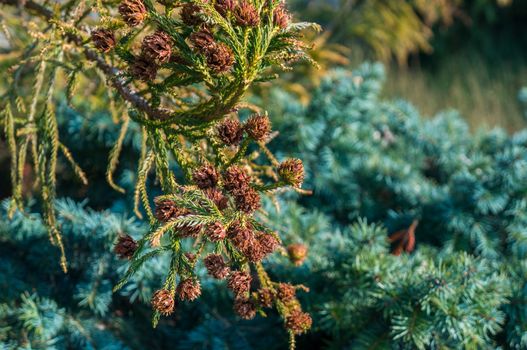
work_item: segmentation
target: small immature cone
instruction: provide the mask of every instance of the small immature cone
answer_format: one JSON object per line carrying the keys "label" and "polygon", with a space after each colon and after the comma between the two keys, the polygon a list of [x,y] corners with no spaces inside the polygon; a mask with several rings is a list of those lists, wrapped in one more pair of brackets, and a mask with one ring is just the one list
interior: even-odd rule
{"label": "small immature cone", "polygon": [[223,279],[227,277],[230,271],[229,267],[225,263],[222,256],[218,254],[210,254],[204,259],[204,263],[209,275],[217,279]]}
{"label": "small immature cone", "polygon": [[114,251],[120,259],[131,259],[137,249],[138,245],[136,241],[132,237],[128,235],[120,235],[116,244],[114,248]]}
{"label": "small immature cone", "polygon": [[223,16],[226,17],[229,12],[232,12],[235,8],[236,4],[235,0],[216,0],[215,4],[214,5],[215,9]]}
{"label": "small immature cone", "polygon": [[267,288],[263,288],[259,290],[258,291],[258,300],[259,304],[261,307],[272,308],[275,297],[275,296],[271,289]]}
{"label": "small immature cone", "polygon": [[233,271],[229,277],[227,285],[230,290],[232,290],[236,297],[237,298],[243,297],[245,295],[249,292],[252,279],[250,275],[246,272],[242,271]]}
{"label": "small immature cone", "polygon": [[177,207],[175,202],[171,200],[167,199],[162,200],[155,198],[155,216],[158,221],[165,223],[169,221],[177,218],[184,215],[188,215],[189,213],[188,209]]}
{"label": "small immature cone", "polygon": [[295,288],[291,284],[285,283],[280,283],[278,286],[278,297],[281,301],[285,303],[292,300],[296,298],[296,293]]}
{"label": "small immature cone", "polygon": [[182,301],[187,300],[192,301],[198,298],[201,294],[201,289],[200,284],[198,280],[193,278],[189,278],[180,282],[177,288],[177,292],[178,296]]}
{"label": "small immature cone", "polygon": [[288,184],[294,187],[298,188],[302,185],[304,178],[304,169],[302,161],[299,159],[288,159],[280,164],[278,168],[278,173],[282,180]]}
{"label": "small immature cone", "polygon": [[213,242],[217,242],[222,240],[226,238],[227,234],[225,228],[221,222],[215,222],[207,226],[205,231],[208,238]]}
{"label": "small immature cone", "polygon": [[240,210],[248,214],[252,213],[261,207],[261,199],[259,193],[251,187],[248,187],[244,190],[240,191],[235,195],[235,199],[236,207]]}
{"label": "small immature cone", "polygon": [[250,182],[250,178],[248,174],[241,168],[237,166],[230,166],[223,174],[223,182],[224,188],[232,194],[236,195],[241,192],[245,191],[249,186]]}
{"label": "small immature cone", "polygon": [[147,82],[154,80],[156,78],[158,67],[154,62],[143,56],[138,56],[140,57],[136,57],[132,64],[130,66],[130,73],[133,77],[142,81]]}
{"label": "small immature cone", "polygon": [[168,290],[163,289],[156,291],[152,297],[151,302],[153,309],[159,312],[164,315],[170,315],[174,310],[174,299],[172,293]]}
{"label": "small immature cone", "polygon": [[243,136],[243,132],[242,127],[238,120],[232,119],[225,119],[222,123],[218,125],[217,130],[219,139],[225,144],[229,146],[238,145],[241,141]]}
{"label": "small immature cone", "polygon": [[201,189],[205,189],[215,187],[218,181],[219,175],[215,168],[211,165],[204,165],[194,171],[192,175],[193,180],[196,185]]}
{"label": "small immature cone", "polygon": [[248,27],[257,27],[260,21],[260,17],[256,9],[253,4],[246,0],[241,0],[239,4],[235,9],[234,14],[235,19],[237,24],[241,26]]}
{"label": "small immature cone", "polygon": [[287,10],[284,3],[280,3],[275,9],[273,13],[273,23],[280,28],[283,29],[287,28],[291,19],[291,15],[290,14]]}
{"label": "small immature cone", "polygon": [[128,26],[133,27],[137,26],[143,22],[147,15],[146,7],[141,0],[123,0],[119,6],[118,10],[123,19]]}
{"label": "small immature cone", "polygon": [[312,324],[312,320],[311,316],[307,313],[300,311],[302,310],[294,309],[286,318],[286,328],[296,335],[299,335],[306,332],[311,328]]}
{"label": "small immature cone", "polygon": [[101,52],[106,53],[110,51],[115,47],[116,43],[115,37],[113,31],[106,29],[101,28],[94,30],[91,34],[91,39],[93,43],[97,50]]}
{"label": "small immature cone", "polygon": [[258,241],[265,256],[266,255],[271,254],[280,244],[280,243],[277,238],[273,235],[269,234],[262,234],[257,237]]}
{"label": "small immature cone", "polygon": [[216,188],[209,188],[204,191],[204,192],[207,197],[217,206],[219,210],[223,210],[227,208],[228,203],[228,199],[221,191]]}
{"label": "small immature cone", "polygon": [[142,55],[146,58],[153,61],[159,61],[160,63],[164,63],[168,62],[171,56],[172,50],[171,46],[172,44],[172,40],[168,34],[159,30],[154,33],[145,37],[142,43]]}
{"label": "small immature cone", "polygon": [[194,48],[199,52],[206,54],[215,48],[216,43],[212,34],[207,28],[203,28],[198,31],[191,34],[190,36],[190,40]]}
{"label": "small immature cone", "polygon": [[290,261],[296,266],[301,266],[307,257],[308,253],[308,249],[306,245],[299,243],[295,243],[297,244],[292,244],[287,247],[287,250]]}
{"label": "small immature cone", "polygon": [[215,73],[219,74],[224,73],[230,70],[234,64],[234,56],[232,52],[229,47],[222,43],[218,43],[206,53],[207,64]]}
{"label": "small immature cone", "polygon": [[246,320],[248,320],[253,319],[256,315],[256,307],[254,303],[254,302],[249,299],[235,299],[234,306],[234,311],[242,318]]}
{"label": "small immature cone", "polygon": [[271,123],[269,117],[265,115],[254,115],[248,119],[245,125],[245,130],[249,135],[252,138],[257,141],[264,141],[269,135],[271,131]]}

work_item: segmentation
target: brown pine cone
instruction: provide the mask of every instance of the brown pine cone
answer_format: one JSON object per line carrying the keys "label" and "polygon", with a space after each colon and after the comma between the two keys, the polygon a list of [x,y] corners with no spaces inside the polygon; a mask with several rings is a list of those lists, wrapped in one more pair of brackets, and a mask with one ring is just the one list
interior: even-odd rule
{"label": "brown pine cone", "polygon": [[229,12],[232,12],[235,8],[236,4],[235,0],[216,0],[215,4],[214,5],[215,9],[223,16],[226,17]]}
{"label": "brown pine cone", "polygon": [[158,61],[162,63],[168,62],[171,56],[172,50],[171,46],[172,44],[172,40],[168,34],[159,30],[154,33],[145,37],[142,43],[142,56],[150,60],[154,61]]}
{"label": "brown pine cone", "polygon": [[292,244],[287,247],[287,250],[290,261],[296,266],[301,266],[307,257],[308,253],[308,249],[306,245],[299,243],[295,244]]}
{"label": "brown pine cone", "polygon": [[236,297],[239,298],[245,295],[249,292],[252,279],[250,275],[246,272],[242,271],[233,271],[229,277],[227,285],[230,290],[232,290]]}
{"label": "brown pine cone", "polygon": [[284,3],[282,1],[275,9],[273,13],[273,23],[277,26],[282,29],[286,29],[290,23],[291,17],[290,13],[287,10]]}
{"label": "brown pine cone", "polygon": [[119,6],[118,10],[123,19],[128,26],[133,27],[137,26],[143,22],[147,15],[147,11],[145,6],[141,0],[123,0]]}
{"label": "brown pine cone", "polygon": [[278,288],[278,297],[281,301],[285,303],[292,300],[296,298],[296,292],[295,287],[290,284],[286,283],[279,283]]}
{"label": "brown pine cone", "polygon": [[278,173],[282,180],[291,186],[300,188],[304,179],[304,168],[301,160],[297,159],[288,159],[280,164],[278,169]]}
{"label": "brown pine cone", "polygon": [[157,198],[154,201],[156,206],[155,211],[155,216],[158,221],[165,223],[169,221],[177,218],[181,216],[187,215],[190,213],[188,209],[184,208],[177,207],[174,201],[167,199],[162,200]]}
{"label": "brown pine cone", "polygon": [[154,80],[156,78],[158,67],[154,62],[142,56],[140,56],[135,58],[135,59],[130,66],[130,73],[133,77],[142,81],[147,82]]}
{"label": "brown pine cone", "polygon": [[192,175],[193,180],[196,185],[201,189],[211,188],[216,186],[219,177],[218,173],[215,168],[211,165],[204,165],[194,171]]}
{"label": "brown pine cone", "polygon": [[155,292],[152,297],[151,302],[153,309],[159,312],[164,315],[170,315],[174,310],[174,299],[172,293],[168,290],[162,289]]}
{"label": "brown pine cone", "polygon": [[248,174],[244,170],[239,167],[235,166],[230,166],[223,174],[223,182],[224,188],[232,194],[235,195],[249,188],[250,178]]}
{"label": "brown pine cone", "polygon": [[247,187],[246,189],[239,192],[235,194],[235,199],[236,207],[240,210],[248,214],[252,214],[255,211],[261,207],[261,199],[259,193],[251,187]]}
{"label": "brown pine cone", "polygon": [[225,144],[229,146],[237,145],[241,142],[243,135],[243,130],[238,120],[232,119],[225,119],[222,123],[218,125],[217,130],[219,139]]}
{"label": "brown pine cone", "polygon": [[262,250],[265,256],[266,255],[270,254],[281,244],[278,240],[274,235],[270,234],[266,234],[262,233],[257,238]]}
{"label": "brown pine cone", "polygon": [[253,240],[252,244],[249,246],[247,250],[243,252],[245,256],[246,256],[248,260],[255,263],[261,261],[266,255],[261,246],[257,240]]}
{"label": "brown pine cone", "polygon": [[229,267],[225,263],[222,256],[218,254],[210,254],[204,259],[204,263],[209,275],[217,279],[223,279],[227,277],[230,271]]}
{"label": "brown pine cone", "polygon": [[252,138],[257,141],[264,141],[269,135],[271,131],[271,123],[269,117],[264,115],[254,115],[248,119],[245,125],[245,130],[249,135]]}
{"label": "brown pine cone", "polygon": [[185,3],[182,7],[180,14],[182,20],[186,25],[191,26],[196,26],[200,25],[204,22],[202,16],[203,14],[200,7],[198,5],[191,3]]}
{"label": "brown pine cone", "polygon": [[226,238],[226,231],[222,223],[220,222],[215,222],[213,223],[208,225],[205,232],[206,232],[207,237],[213,242],[217,242],[222,240]]}
{"label": "brown pine cone", "polygon": [[302,312],[301,310],[296,309],[291,312],[291,314],[286,317],[286,328],[291,331],[296,335],[300,335],[300,334],[304,333],[310,329],[312,325],[312,320],[311,316],[307,313]]}
{"label": "brown pine cone", "polygon": [[233,223],[228,229],[227,234],[229,238],[235,247],[241,252],[245,255],[248,253],[251,248],[256,241],[255,240],[253,232],[249,229],[243,226],[238,223]]}
{"label": "brown pine cone", "polygon": [[180,300],[187,300],[192,301],[198,298],[201,294],[201,289],[200,284],[198,280],[193,278],[188,278],[181,281],[177,288],[177,293]]}
{"label": "brown pine cone", "polygon": [[115,37],[113,31],[103,28],[94,30],[91,34],[91,39],[94,44],[95,48],[101,52],[106,53],[110,51],[115,47],[116,43]]}
{"label": "brown pine cone", "polygon": [[212,34],[209,29],[203,28],[198,31],[191,34],[190,36],[190,40],[192,44],[195,49],[203,54],[206,54],[215,48],[216,43]]}
{"label": "brown pine cone", "polygon": [[227,207],[228,203],[228,197],[224,196],[222,192],[216,188],[209,188],[204,191],[204,192],[207,197],[216,205],[219,210],[223,210]]}
{"label": "brown pine cone", "polygon": [[136,241],[132,237],[128,235],[119,235],[117,243],[114,247],[114,251],[120,259],[131,259],[137,249],[138,245]]}
{"label": "brown pine cone", "polygon": [[253,319],[256,315],[256,307],[254,303],[249,299],[235,299],[234,304],[234,311],[242,318],[246,320],[248,320]]}
{"label": "brown pine cone", "polygon": [[260,21],[260,17],[259,14],[253,4],[245,0],[241,0],[241,1],[234,11],[234,16],[237,24],[241,26],[248,27],[257,27]]}
{"label": "brown pine cone", "polygon": [[229,47],[222,43],[218,43],[209,50],[206,55],[207,63],[210,69],[212,69],[215,73],[219,74],[224,73],[230,70],[234,64],[234,56],[232,52]]}

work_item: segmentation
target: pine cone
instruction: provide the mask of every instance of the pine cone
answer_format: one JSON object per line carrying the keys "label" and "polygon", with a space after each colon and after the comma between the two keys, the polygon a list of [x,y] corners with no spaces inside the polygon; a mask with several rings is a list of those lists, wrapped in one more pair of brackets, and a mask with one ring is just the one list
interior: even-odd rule
{"label": "pine cone", "polygon": [[116,244],[114,247],[114,251],[120,259],[131,259],[137,249],[138,245],[136,241],[132,237],[128,235],[120,235]]}
{"label": "pine cone", "polygon": [[235,0],[216,0],[214,7],[222,16],[226,17],[228,13],[234,11],[236,5]]}
{"label": "pine cone", "polygon": [[119,6],[118,10],[123,19],[128,26],[133,27],[137,26],[143,22],[147,15],[146,7],[141,0],[124,0]]}
{"label": "pine cone", "polygon": [[287,247],[287,250],[290,261],[296,266],[301,266],[307,257],[308,253],[308,249],[306,245],[299,243],[295,244],[292,244]]}
{"label": "pine cone", "polygon": [[233,245],[241,252],[245,255],[247,254],[256,241],[253,234],[252,230],[242,226],[238,223],[233,223],[229,228],[227,234]]}
{"label": "pine cone", "polygon": [[194,171],[192,175],[194,183],[200,188],[203,189],[215,187],[218,181],[218,174],[216,170],[213,166],[209,165],[204,165]]}
{"label": "pine cone", "polygon": [[257,291],[258,299],[259,304],[261,307],[272,308],[275,297],[275,296],[272,290],[268,288],[263,288]]}
{"label": "pine cone", "polygon": [[214,50],[216,43],[212,34],[209,29],[203,28],[198,31],[191,34],[190,36],[190,40],[194,48],[199,52],[206,55],[212,50]]}
{"label": "pine cone", "polygon": [[101,28],[94,30],[91,34],[91,39],[94,44],[95,48],[104,53],[111,51],[115,47],[116,43],[115,37],[113,31],[106,29]]}
{"label": "pine cone", "polygon": [[163,289],[155,292],[152,297],[151,302],[153,309],[159,312],[164,315],[170,315],[174,310],[174,299],[172,293],[168,290]]}
{"label": "pine cone", "polygon": [[222,192],[216,188],[209,188],[204,191],[204,192],[207,197],[217,206],[219,210],[223,210],[227,207],[228,203],[228,197],[224,196]]}
{"label": "pine cone", "polygon": [[250,178],[248,174],[243,170],[239,167],[235,166],[231,166],[224,172],[223,177],[223,184],[225,189],[231,193],[235,195],[249,188]]}
{"label": "pine cone", "polygon": [[218,43],[208,51],[206,56],[208,67],[218,74],[223,73],[229,71],[232,67],[234,63],[234,56],[229,48],[225,44],[221,43]]}
{"label": "pine cone", "polygon": [[234,14],[235,19],[237,24],[241,26],[248,27],[257,27],[260,21],[260,17],[256,9],[253,4],[245,0],[242,0],[239,4],[235,9]]}
{"label": "pine cone", "polygon": [[278,173],[282,180],[291,186],[300,188],[304,179],[304,168],[301,160],[297,159],[288,159],[280,164],[278,169]]}
{"label": "pine cone", "polygon": [[291,19],[291,15],[290,14],[287,10],[284,3],[280,3],[275,9],[273,13],[273,23],[277,26],[282,29],[286,29],[288,26]]}
{"label": "pine cone", "polygon": [[291,331],[296,335],[300,335],[300,334],[304,333],[310,329],[312,325],[312,320],[311,316],[307,313],[302,312],[301,310],[296,309],[291,312],[291,314],[286,317],[286,328]]}
{"label": "pine cone", "polygon": [[181,216],[187,215],[190,213],[188,209],[184,208],[177,207],[174,201],[166,199],[161,200],[156,198],[154,202],[156,206],[155,211],[155,216],[158,221],[165,223],[169,221],[177,218]]}
{"label": "pine cone", "polygon": [[180,300],[187,300],[192,301],[196,299],[201,295],[201,291],[200,284],[198,280],[193,278],[188,278],[181,281],[177,288],[177,293]]}
{"label": "pine cone", "polygon": [[225,119],[222,123],[218,125],[217,129],[220,140],[227,145],[231,146],[233,145],[237,145],[240,143],[243,136],[243,131],[241,125],[238,120],[232,119]]}
{"label": "pine cone", "polygon": [[233,271],[230,276],[227,284],[228,288],[232,290],[236,297],[239,298],[245,295],[249,292],[252,279],[250,275],[246,272],[240,271]]}
{"label": "pine cone", "polygon": [[261,246],[257,240],[253,240],[253,242],[252,243],[244,253],[244,254],[250,262],[256,263],[257,262],[261,261],[266,255]]}
{"label": "pine cone", "polygon": [[171,56],[172,50],[171,46],[172,44],[172,40],[168,34],[159,30],[154,33],[145,37],[142,43],[142,56],[150,60],[154,61],[158,61],[162,63],[168,62]]}
{"label": "pine cone", "polygon": [[188,252],[184,253],[184,254],[187,259],[188,259],[189,263],[194,264],[196,260],[197,257],[196,254]]}
{"label": "pine cone", "polygon": [[182,20],[186,25],[191,26],[196,26],[200,25],[205,22],[201,16],[203,15],[201,9],[198,5],[191,3],[185,3],[182,7],[180,14]]}
{"label": "pine cone", "polygon": [[244,190],[236,193],[235,198],[236,207],[240,210],[248,214],[252,213],[261,207],[261,199],[259,193],[251,187],[248,187]]}
{"label": "pine cone", "polygon": [[222,256],[217,254],[210,254],[204,259],[204,263],[209,275],[217,279],[223,279],[227,277],[230,271],[229,267],[225,263]]}
{"label": "pine cone", "polygon": [[254,303],[249,299],[235,299],[234,304],[234,311],[242,318],[246,320],[248,320],[253,319],[256,315],[256,307]]}
{"label": "pine cone", "polygon": [[158,66],[153,62],[142,56],[138,56],[140,57],[136,57],[130,67],[130,74],[135,78],[147,82],[155,79],[157,74]]}
{"label": "pine cone", "polygon": [[254,115],[248,119],[245,125],[245,129],[248,134],[252,138],[257,141],[264,141],[269,135],[271,131],[271,124],[270,120],[268,116],[262,115]]}
{"label": "pine cone", "polygon": [[226,231],[222,223],[220,222],[215,222],[213,223],[208,225],[206,229],[206,234],[211,241],[213,242],[217,242],[222,240],[226,238]]}
{"label": "pine cone", "polygon": [[295,288],[291,284],[285,283],[280,283],[278,286],[278,297],[281,301],[285,303],[292,300],[296,298],[296,293]]}
{"label": "pine cone", "polygon": [[280,243],[277,238],[273,235],[271,234],[261,234],[257,238],[262,250],[265,256],[266,255],[271,254],[278,247]]}

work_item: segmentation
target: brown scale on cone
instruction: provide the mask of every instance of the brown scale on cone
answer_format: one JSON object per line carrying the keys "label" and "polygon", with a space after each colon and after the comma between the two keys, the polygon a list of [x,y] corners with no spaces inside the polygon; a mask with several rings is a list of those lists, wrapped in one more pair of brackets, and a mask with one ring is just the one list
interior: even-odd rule
{"label": "brown scale on cone", "polygon": [[132,237],[128,235],[120,235],[116,244],[114,247],[114,251],[120,259],[131,259],[137,249],[138,245],[136,241]]}
{"label": "brown scale on cone", "polygon": [[257,238],[258,241],[264,254],[264,255],[268,255],[275,251],[275,250],[280,244],[279,240],[273,235],[269,234],[261,233]]}
{"label": "brown scale on cone", "polygon": [[389,236],[389,242],[393,244],[392,250],[392,254],[397,256],[401,255],[403,251],[409,253],[413,251],[415,247],[415,231],[418,225],[418,221],[414,220],[410,226],[406,229],[400,230],[394,233]]}
{"label": "brown scale on cone", "polygon": [[217,130],[219,139],[226,145],[231,146],[237,145],[241,142],[243,135],[243,130],[241,125],[239,121],[234,119],[226,119],[217,126]]}
{"label": "brown scale on cone", "polygon": [[211,49],[207,51],[206,57],[209,68],[218,74],[224,73],[230,70],[234,64],[234,55],[229,47],[222,43],[218,43],[211,48]]}
{"label": "brown scale on cone", "polygon": [[254,115],[248,119],[245,125],[245,130],[249,135],[252,138],[257,141],[264,141],[269,135],[271,131],[271,123],[269,117],[264,115]]}
{"label": "brown scale on cone", "polygon": [[298,188],[302,185],[304,178],[304,169],[302,161],[298,159],[289,159],[279,164],[278,173],[281,179],[286,183],[294,187]]}
{"label": "brown scale on cone", "polygon": [[259,14],[253,4],[245,0],[241,0],[241,2],[236,7],[234,11],[234,16],[237,24],[241,26],[248,27],[257,27],[260,21],[260,17]]}
{"label": "brown scale on cone", "polygon": [[193,278],[188,278],[181,281],[177,288],[177,292],[179,299],[185,301],[185,300],[192,301],[198,298],[201,294],[201,289],[200,284],[198,280]]}
{"label": "brown scale on cone", "polygon": [[285,303],[286,303],[295,299],[296,297],[296,292],[295,287],[290,284],[286,283],[279,283],[277,290],[278,290],[278,294],[277,295],[280,300],[281,301]]}
{"label": "brown scale on cone", "polygon": [[204,191],[204,192],[208,199],[209,198],[216,205],[219,210],[223,210],[227,208],[228,204],[228,199],[219,189],[215,188],[209,188]]}
{"label": "brown scale on cone", "polygon": [[216,222],[209,224],[206,228],[205,232],[208,238],[213,242],[217,242],[222,240],[226,238],[227,234],[225,228],[221,222]]}
{"label": "brown scale on cone", "polygon": [[227,285],[230,290],[234,293],[236,298],[241,298],[249,292],[252,278],[247,272],[241,271],[233,271],[229,277]]}
{"label": "brown scale on cone", "polygon": [[273,13],[273,23],[277,26],[282,29],[286,29],[288,26],[291,20],[291,16],[287,9],[286,8],[284,3],[282,1],[275,9]]}
{"label": "brown scale on cone", "polygon": [[142,81],[147,82],[154,80],[156,78],[158,67],[154,62],[143,56],[138,56],[140,57],[136,57],[130,66],[130,73],[133,77]]}
{"label": "brown scale on cone", "polygon": [[216,1],[214,5],[215,8],[222,16],[226,17],[228,13],[234,11],[236,4],[235,0],[216,0]]}
{"label": "brown scale on cone", "polygon": [[258,210],[261,206],[261,199],[259,193],[251,187],[247,187],[246,189],[239,191],[235,195],[235,202],[237,209],[244,212],[251,215],[254,211]]}
{"label": "brown scale on cone", "polygon": [[210,254],[204,259],[204,263],[209,275],[217,279],[225,279],[230,272],[230,268],[226,265],[222,256],[218,254]]}
{"label": "brown scale on cone", "polygon": [[178,207],[174,201],[167,199],[160,199],[156,198],[154,202],[155,202],[155,216],[158,221],[165,223],[172,220],[182,216],[190,214],[190,211],[187,209]]}
{"label": "brown scale on cone", "polygon": [[201,189],[205,189],[215,187],[218,181],[219,176],[214,166],[210,165],[204,165],[194,171],[192,175],[193,180],[196,185]]}
{"label": "brown scale on cone", "polygon": [[153,309],[157,311],[163,315],[169,315],[173,313],[175,304],[173,295],[171,291],[164,289],[162,289],[155,292],[152,297],[151,302]]}
{"label": "brown scale on cone", "polygon": [[165,63],[169,61],[172,53],[172,41],[169,35],[162,31],[159,30],[154,33],[145,37],[143,40],[141,49],[143,57],[153,61],[158,61],[162,63]]}
{"label": "brown scale on cone", "polygon": [[230,166],[223,174],[223,185],[226,190],[230,193],[236,195],[241,192],[245,191],[249,187],[250,181],[250,177],[244,170],[239,167],[235,166]]}
{"label": "brown scale on cone", "polygon": [[114,48],[116,44],[116,40],[113,31],[106,29],[95,29],[91,34],[91,39],[96,49],[103,53],[107,53]]}
{"label": "brown scale on cone", "polygon": [[137,26],[142,23],[145,19],[147,15],[146,7],[141,0],[124,0],[119,6],[118,10],[124,21],[128,26],[133,27]]}
{"label": "brown scale on cone", "polygon": [[263,288],[259,290],[258,289],[257,295],[259,304],[261,307],[272,308],[275,299],[275,295],[271,289],[267,288]]}
{"label": "brown scale on cone", "polygon": [[294,334],[299,335],[306,332],[311,328],[312,324],[312,320],[311,316],[307,313],[300,311],[302,310],[294,309],[286,318],[286,328]]}
{"label": "brown scale on cone", "polygon": [[257,240],[253,240],[251,245],[249,246],[247,250],[243,252],[249,261],[255,263],[261,261],[266,255],[262,248],[260,244]]}
{"label": "brown scale on cone", "polygon": [[306,245],[299,243],[295,243],[297,244],[292,244],[287,247],[287,250],[290,261],[296,266],[299,266],[303,264],[306,259],[308,255],[308,248]]}
{"label": "brown scale on cone", "polygon": [[249,299],[241,299],[239,298],[234,300],[234,311],[242,318],[246,320],[248,320],[253,319],[256,315],[256,307],[253,301]]}

